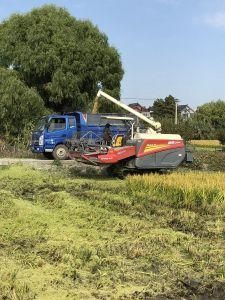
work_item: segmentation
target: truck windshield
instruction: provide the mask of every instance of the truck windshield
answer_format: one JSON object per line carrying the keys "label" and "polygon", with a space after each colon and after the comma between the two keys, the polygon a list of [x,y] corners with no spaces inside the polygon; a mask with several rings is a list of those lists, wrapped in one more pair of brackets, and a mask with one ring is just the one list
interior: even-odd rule
{"label": "truck windshield", "polygon": [[40,119],[37,124],[35,128],[36,131],[41,131],[45,129],[45,125],[47,124],[47,119],[48,118],[44,117]]}

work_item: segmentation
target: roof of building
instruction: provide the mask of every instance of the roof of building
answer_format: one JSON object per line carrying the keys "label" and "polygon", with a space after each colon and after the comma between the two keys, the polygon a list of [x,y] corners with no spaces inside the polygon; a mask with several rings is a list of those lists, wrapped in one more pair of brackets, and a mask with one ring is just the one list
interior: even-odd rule
{"label": "roof of building", "polygon": [[140,105],[142,104],[136,103],[130,103],[128,106],[132,108],[138,107],[139,108],[141,112],[149,112],[149,109],[144,106]]}
{"label": "roof of building", "polygon": [[130,107],[135,106],[140,106],[141,108],[141,103],[140,105],[137,101],[136,103],[130,103],[129,105]]}
{"label": "roof of building", "polygon": [[186,109],[191,110],[193,112],[195,111],[187,104],[184,105],[178,105],[178,110],[181,111],[185,110]]}

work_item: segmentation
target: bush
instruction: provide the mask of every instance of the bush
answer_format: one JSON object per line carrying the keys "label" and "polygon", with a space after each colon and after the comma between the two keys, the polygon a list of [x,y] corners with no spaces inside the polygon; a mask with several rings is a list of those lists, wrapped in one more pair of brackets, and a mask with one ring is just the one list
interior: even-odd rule
{"label": "bush", "polygon": [[27,87],[24,82],[20,80],[18,73],[14,71],[0,68],[0,131],[0,135],[11,141],[15,141],[19,142],[30,130],[35,119],[44,114],[45,110],[44,106],[44,102],[34,89]]}

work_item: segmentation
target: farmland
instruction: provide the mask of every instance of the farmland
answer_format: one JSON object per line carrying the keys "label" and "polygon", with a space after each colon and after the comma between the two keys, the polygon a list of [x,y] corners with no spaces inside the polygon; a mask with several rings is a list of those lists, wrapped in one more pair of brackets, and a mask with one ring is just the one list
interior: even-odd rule
{"label": "farmland", "polygon": [[197,150],[214,150],[221,149],[221,143],[217,140],[192,140],[188,142],[188,145],[192,146]]}
{"label": "farmland", "polygon": [[203,147],[215,147],[220,146],[220,142],[217,140],[192,140],[191,139],[190,144]]}
{"label": "farmland", "polygon": [[194,172],[157,175],[132,176],[124,180],[110,179],[88,170],[89,178],[78,175],[76,170],[64,171],[60,169],[46,173],[17,165],[0,169],[0,249],[1,265],[0,274],[0,294],[3,299],[178,299],[196,299],[194,295],[205,299],[206,295],[211,295],[211,299],[223,299],[225,288],[224,278],[225,274],[224,259],[225,255],[224,242],[224,182],[225,176],[220,173],[204,173]]}

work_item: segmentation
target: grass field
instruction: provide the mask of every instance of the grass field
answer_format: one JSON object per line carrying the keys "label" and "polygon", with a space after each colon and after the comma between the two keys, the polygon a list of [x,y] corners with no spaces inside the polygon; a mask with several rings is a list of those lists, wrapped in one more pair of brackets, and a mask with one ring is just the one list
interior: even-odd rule
{"label": "grass field", "polygon": [[225,213],[224,208],[225,176],[220,173],[176,173],[169,175],[149,175],[129,177],[125,180],[110,179],[99,175],[93,176],[89,172],[89,178],[79,177],[74,169],[69,175],[59,168],[58,172],[42,172],[19,166],[0,169],[0,299],[140,299],[206,299],[206,295],[211,299],[224,299],[225,287]]}

